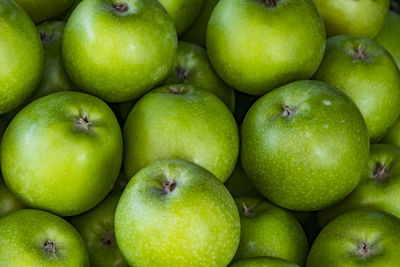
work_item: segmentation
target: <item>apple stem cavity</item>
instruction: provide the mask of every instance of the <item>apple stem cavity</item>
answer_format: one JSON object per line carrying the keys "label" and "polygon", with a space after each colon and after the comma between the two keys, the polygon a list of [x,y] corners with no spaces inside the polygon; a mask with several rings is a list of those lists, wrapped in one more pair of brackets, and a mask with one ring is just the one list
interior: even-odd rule
{"label": "apple stem cavity", "polygon": [[275,7],[276,5],[276,1],[278,0],[261,0],[262,3],[267,5],[271,7]]}
{"label": "apple stem cavity", "polygon": [[255,215],[254,211],[253,209],[249,207],[243,202],[242,205],[243,208],[243,212],[242,212],[244,216],[249,217],[254,217]]}
{"label": "apple stem cavity", "polygon": [[363,258],[368,258],[372,253],[372,245],[368,243],[364,242],[359,242],[357,246],[356,253],[360,258],[365,259]]}
{"label": "apple stem cavity", "polygon": [[91,125],[93,125],[93,124],[88,118],[88,116],[85,112],[84,114],[77,118],[76,121],[76,128],[79,130],[83,131],[87,131],[89,130]]}
{"label": "apple stem cavity", "polygon": [[297,113],[297,108],[295,107],[291,107],[286,105],[282,105],[283,113],[282,112],[282,117],[287,118],[285,119],[290,119],[296,115]]}
{"label": "apple stem cavity", "polygon": [[186,80],[188,78],[189,74],[187,70],[182,67],[179,67],[176,69],[176,73],[178,80]]}
{"label": "apple stem cavity", "polygon": [[171,180],[169,180],[162,183],[163,191],[166,194],[172,193],[176,187],[177,184],[175,180],[173,179]]}
{"label": "apple stem cavity", "polygon": [[53,254],[55,253],[57,248],[56,247],[55,243],[53,241],[49,240],[47,240],[42,246],[43,249],[46,253]]}
{"label": "apple stem cavity", "polygon": [[128,11],[129,9],[128,5],[125,3],[122,3],[118,4],[113,4],[113,8],[118,12],[120,13],[124,13]]}
{"label": "apple stem cavity", "polygon": [[114,231],[109,231],[111,232],[107,232],[101,236],[100,240],[103,246],[108,247],[110,247],[116,244],[116,240]]}
{"label": "apple stem cavity", "polygon": [[387,179],[390,175],[388,171],[387,170],[387,166],[378,162],[377,165],[376,169],[373,174],[373,179],[374,179],[380,184],[381,184],[387,180]]}

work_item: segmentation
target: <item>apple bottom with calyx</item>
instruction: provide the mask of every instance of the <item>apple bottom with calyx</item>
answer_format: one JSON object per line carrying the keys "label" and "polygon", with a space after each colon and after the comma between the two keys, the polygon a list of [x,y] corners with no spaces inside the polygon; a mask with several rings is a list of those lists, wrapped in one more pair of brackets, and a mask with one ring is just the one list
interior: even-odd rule
{"label": "apple bottom with calyx", "polygon": [[295,264],[282,259],[271,257],[260,257],[256,258],[252,258],[243,260],[236,262],[233,264],[229,265],[229,267],[300,267],[300,265]]}

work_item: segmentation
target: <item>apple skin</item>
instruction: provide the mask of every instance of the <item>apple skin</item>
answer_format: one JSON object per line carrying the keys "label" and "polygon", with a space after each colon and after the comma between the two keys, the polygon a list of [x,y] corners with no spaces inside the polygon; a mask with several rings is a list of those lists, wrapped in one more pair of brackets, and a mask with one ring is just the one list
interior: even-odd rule
{"label": "apple skin", "polygon": [[256,258],[252,258],[243,260],[236,262],[233,264],[229,265],[229,267],[301,267],[295,263],[291,263],[285,260],[277,258],[271,257],[258,257]]}
{"label": "apple skin", "polygon": [[242,166],[241,165],[240,161],[238,161],[235,168],[232,173],[228,179],[225,183],[226,187],[233,197],[252,197],[263,198],[262,194],[255,188],[251,181],[245,173]]}
{"label": "apple skin", "polygon": [[214,8],[217,4],[219,0],[203,0],[203,4],[200,13],[194,22],[190,27],[181,37],[182,40],[188,42],[194,43],[203,47],[207,46],[206,45],[206,31],[209,19]]}
{"label": "apple skin", "polygon": [[124,127],[124,169],[127,176],[131,177],[141,169],[150,164],[163,159],[183,159],[199,165],[212,172],[220,181],[225,182],[235,167],[239,152],[239,135],[236,123],[231,112],[221,100],[210,92],[188,84],[163,86],[150,92],[140,99],[130,113]]}
{"label": "apple skin", "polygon": [[120,170],[122,159],[122,137],[118,122],[109,107],[98,98],[78,92],[59,92],[36,100],[19,112],[10,124],[3,137],[1,148],[1,167],[5,182],[11,191],[28,206],[47,210],[62,216],[70,216],[79,214],[92,208],[100,202],[112,188]]}
{"label": "apple skin", "polygon": [[234,90],[225,84],[214,71],[210,63],[205,49],[197,45],[184,42],[178,42],[178,51],[173,70],[172,71],[164,83],[165,84],[191,84],[214,93],[217,96],[234,112],[235,107],[235,95]]}
{"label": "apple skin", "polygon": [[251,1],[245,0],[220,0],[210,18],[207,30],[207,50],[212,65],[221,78],[230,86],[244,93],[255,95],[262,95],[270,90],[293,81],[307,79],[311,77],[317,69],[323,57],[326,42],[324,24],[316,8],[311,0],[292,0],[276,1],[276,6],[269,6],[270,1],[258,0]]}
{"label": "apple skin", "polygon": [[40,81],[43,65],[43,49],[39,35],[34,24],[22,8],[13,1],[7,0],[0,0],[0,16],[2,21],[2,25],[0,31],[0,52],[1,56],[0,69],[0,84],[2,85],[0,89],[0,115],[8,112],[15,108],[24,102],[34,90]]}
{"label": "apple skin", "polygon": [[[126,0],[122,3],[118,0],[87,0],[80,3],[75,9],[68,20],[64,33],[62,49],[65,66],[69,75],[76,86],[85,92],[95,95],[108,102],[126,102],[136,99],[162,82],[171,71],[177,50],[177,35],[173,22],[162,6],[155,0]],[[127,7],[125,12],[120,6]]]}
{"label": "apple skin", "polygon": [[134,176],[126,187],[118,204],[115,216],[115,232],[118,245],[125,258],[131,266],[172,266],[208,266],[223,267],[227,266],[233,257],[239,244],[240,234],[240,219],[235,203],[228,191],[218,179],[207,170],[197,165],[181,160],[168,160],[166,161],[159,161],[143,169]]}
{"label": "apple skin", "polygon": [[341,0],[330,1],[324,0],[313,0],[324,20],[328,37],[338,35],[346,34],[368,38],[372,38],[376,36],[382,27],[384,23],[386,15],[389,9],[390,0],[361,0],[357,1]]}
{"label": "apple skin", "polygon": [[370,39],[344,35],[332,37],[328,39],[326,52],[323,60],[313,79],[323,81],[329,83],[345,92],[355,102],[362,113],[368,127],[370,137],[372,142],[378,142],[386,133],[400,115],[400,72],[395,62],[388,51]]}
{"label": "apple skin", "polygon": [[24,208],[24,206],[20,200],[12,193],[9,190],[5,184],[2,177],[0,175],[0,218],[14,211]]}
{"label": "apple skin", "polygon": [[298,264],[303,265],[306,259],[309,248],[307,238],[301,226],[294,216],[290,212],[262,200],[255,198],[244,197],[235,199],[236,204],[240,214],[241,234],[239,246],[235,256],[234,261],[250,258],[266,256],[272,256],[287,260]]}
{"label": "apple skin", "polygon": [[178,35],[180,35],[188,29],[193,23],[196,19],[200,12],[203,4],[203,0],[158,0],[159,3],[161,3],[174,22]]}
{"label": "apple skin", "polygon": [[52,0],[15,0],[29,15],[35,23],[36,23],[52,19],[63,13],[65,11],[73,4],[74,0],[56,0],[58,1]]}
{"label": "apple skin", "polygon": [[130,267],[124,259],[116,243],[114,228],[114,215],[121,193],[115,193],[117,192],[111,194],[97,206],[93,209],[83,214],[71,218],[70,221],[72,225],[76,228],[83,238],[86,244],[92,266],[101,267]]}
{"label": "apple skin", "polygon": [[400,118],[398,118],[392,127],[385,136],[382,140],[382,142],[386,144],[390,144],[400,148]]}
{"label": "apple skin", "polygon": [[400,207],[398,203],[400,203],[400,150],[394,146],[383,144],[376,144],[371,146],[370,151],[370,157],[367,168],[360,183],[348,197],[337,205],[328,209],[318,212],[319,225],[323,226],[331,220],[341,214],[353,209],[366,207],[384,211],[393,215],[400,219]]}
{"label": "apple skin", "polygon": [[388,50],[393,57],[397,64],[400,69],[400,44],[399,46],[400,40],[400,15],[399,15],[392,11],[389,11],[388,16],[387,14],[386,20],[381,30],[378,34],[374,39],[377,43],[381,45]]}
{"label": "apple skin", "polygon": [[[32,266],[51,267],[63,266],[86,267],[90,265],[87,251],[82,238],[76,230],[71,225],[61,218],[49,213],[38,210],[19,210],[4,217],[0,218],[0,255],[0,262],[1,266],[18,267],[28,267]],[[49,247],[51,241],[54,247]],[[49,240],[49,245],[44,246]],[[53,248],[55,251],[48,250]]]}
{"label": "apple skin", "polygon": [[346,213],[338,217],[327,225],[320,233],[312,246],[307,260],[306,267],[355,267],[359,266],[382,267],[395,267],[400,265],[400,254],[398,249],[398,245],[400,241],[400,220],[394,216],[382,211],[367,209],[357,209]]}
{"label": "apple skin", "polygon": [[346,197],[356,186],[368,161],[369,149],[369,141],[367,128],[360,112],[352,100],[340,90],[328,84],[317,81],[297,81],[279,88],[267,94],[256,101],[247,114],[241,128],[241,163],[246,173],[250,178],[257,189],[268,199],[279,206],[293,210],[307,211],[318,210],[333,205]]}

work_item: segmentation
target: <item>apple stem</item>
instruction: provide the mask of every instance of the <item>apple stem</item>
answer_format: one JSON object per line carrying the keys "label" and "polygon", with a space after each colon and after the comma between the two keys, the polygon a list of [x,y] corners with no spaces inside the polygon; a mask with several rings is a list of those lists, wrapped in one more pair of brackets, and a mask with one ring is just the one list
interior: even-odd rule
{"label": "apple stem", "polygon": [[128,11],[129,9],[128,5],[125,3],[122,3],[118,4],[114,4],[113,6],[115,10],[121,13],[124,13]]}
{"label": "apple stem", "polygon": [[50,240],[47,240],[43,245],[42,247],[45,252],[48,253],[55,253],[56,251],[56,246],[54,242]]}
{"label": "apple stem", "polygon": [[187,70],[186,70],[182,67],[178,67],[176,71],[178,80],[186,80],[188,78],[189,74]]}
{"label": "apple stem", "polygon": [[176,86],[170,86],[169,88],[172,94],[178,95],[179,94],[183,94],[184,86],[179,87],[179,88]]}
{"label": "apple stem", "polygon": [[286,105],[282,105],[283,110],[282,117],[287,118],[285,119],[290,119],[296,115],[297,113],[297,108],[295,107],[290,107]]}
{"label": "apple stem", "polygon": [[248,217],[252,217],[256,214],[254,214],[254,210],[246,205],[243,201],[242,203],[243,211],[243,215]]}
{"label": "apple stem", "polygon": [[373,174],[373,178],[380,184],[382,184],[390,175],[388,171],[387,170],[387,166],[378,162],[377,165],[375,172]]}
{"label": "apple stem", "polygon": [[88,116],[85,112],[83,115],[77,118],[76,123],[76,127],[80,130],[84,131],[88,131],[91,125],[93,125],[93,124],[90,120],[89,122]]}
{"label": "apple stem", "polygon": [[111,232],[106,232],[106,233],[102,235],[100,240],[101,240],[102,245],[106,247],[110,247],[116,244],[116,240],[114,231],[109,231]]}
{"label": "apple stem", "polygon": [[262,0],[260,1],[264,4],[266,4],[272,7],[276,6],[276,0]]}
{"label": "apple stem", "polygon": [[171,193],[176,188],[176,184],[177,185],[175,180],[173,178],[172,180],[166,181],[162,183],[163,188],[163,192],[164,190],[165,194],[167,194]]}

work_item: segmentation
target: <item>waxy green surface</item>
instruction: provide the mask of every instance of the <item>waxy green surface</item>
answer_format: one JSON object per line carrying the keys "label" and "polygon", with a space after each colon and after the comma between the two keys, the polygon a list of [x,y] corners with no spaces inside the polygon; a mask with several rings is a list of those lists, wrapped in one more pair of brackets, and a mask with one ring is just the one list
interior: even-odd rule
{"label": "waxy green surface", "polygon": [[252,258],[244,260],[239,261],[231,265],[228,266],[232,267],[300,267],[297,264],[288,262],[282,259],[270,257],[260,257],[256,258]]}
{"label": "waxy green surface", "polygon": [[36,23],[52,19],[63,13],[65,11],[74,3],[74,0],[15,0],[29,15],[35,23]]}
{"label": "waxy green surface", "polygon": [[399,15],[392,11],[389,11],[384,24],[381,30],[378,34],[374,39],[377,43],[381,45],[388,50],[393,57],[397,64],[400,69],[400,15]]}

